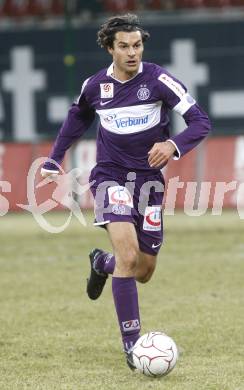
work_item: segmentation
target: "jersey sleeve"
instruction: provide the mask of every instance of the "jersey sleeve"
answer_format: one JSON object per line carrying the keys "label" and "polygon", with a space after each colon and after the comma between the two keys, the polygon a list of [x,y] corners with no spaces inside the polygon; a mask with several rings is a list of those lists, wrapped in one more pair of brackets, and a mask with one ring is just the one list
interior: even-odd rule
{"label": "jersey sleeve", "polygon": [[[65,153],[74,142],[83,135],[88,128],[89,128],[95,117],[95,112],[93,108],[89,104],[87,101],[86,92],[86,87],[89,80],[88,78],[82,85],[81,93],[76,102],[72,104],[68,112],[67,116],[60,129],[50,155],[49,158],[53,160],[59,164],[63,161]],[[52,163],[47,161],[43,166],[44,170],[53,170],[57,171],[56,165]]]}
{"label": "jersey sleeve", "polygon": [[185,86],[178,80],[172,76],[167,73],[162,73],[158,78],[159,84],[158,82],[161,97],[163,98],[163,101],[170,110],[173,110],[182,115],[192,106],[196,103],[194,99],[189,95]]}
{"label": "jersey sleeve", "polygon": [[188,92],[186,87],[178,80],[168,73],[162,70],[162,72],[158,77],[158,84],[160,95],[164,105],[169,109],[175,111],[183,117],[187,126],[181,133],[171,137],[168,141],[172,142],[176,149],[174,159],[178,159],[196,146],[206,137],[210,130],[210,123],[207,115],[197,104],[195,100]]}

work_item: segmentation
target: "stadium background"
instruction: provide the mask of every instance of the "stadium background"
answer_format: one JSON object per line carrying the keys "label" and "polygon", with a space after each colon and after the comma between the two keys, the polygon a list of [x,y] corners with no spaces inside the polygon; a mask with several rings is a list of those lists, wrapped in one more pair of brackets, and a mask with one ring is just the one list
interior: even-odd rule
{"label": "stadium background", "polygon": [[[70,103],[79,93],[82,82],[90,75],[109,64],[111,60],[108,54],[96,45],[96,31],[107,15],[119,12],[134,11],[138,12],[145,26],[151,33],[151,39],[146,45],[144,59],[163,65],[177,77],[185,82],[190,92],[208,113],[213,125],[212,135],[200,147],[190,153],[179,162],[170,162],[164,171],[167,179],[178,176],[182,182],[198,182],[207,181],[211,183],[211,188],[208,206],[212,207],[216,182],[234,183],[233,190],[227,191],[224,198],[224,207],[236,207],[236,195],[238,187],[244,180],[244,78],[243,74],[244,52],[243,40],[244,32],[244,0],[144,0],[77,1],[25,0],[19,1],[9,0],[0,2],[0,37],[1,41],[0,62],[0,178],[2,193],[0,203],[8,201],[10,210],[20,210],[17,204],[26,204],[26,178],[32,162],[39,156],[47,156],[58,129],[65,117]],[[67,155],[64,165],[65,170],[78,166],[81,170],[80,183],[87,182],[90,169],[95,163],[95,138],[97,126],[96,121],[83,138]],[[181,131],[184,127],[183,121],[177,116],[172,117],[172,132]],[[51,196],[50,186],[36,192],[39,203]],[[186,186],[178,190],[176,202],[178,207],[184,207]],[[92,207],[91,195],[87,194],[78,200],[83,208]],[[238,199],[244,207],[244,192]],[[5,182],[11,183],[11,191],[6,187]],[[199,188],[195,195],[200,196]]]}
{"label": "stadium background", "polygon": [[[125,363],[121,345],[120,334],[111,294],[111,277],[107,282],[101,298],[96,302],[91,302],[86,295],[86,279],[89,274],[88,252],[95,246],[111,252],[111,245],[104,230],[93,228],[93,211],[83,212],[87,222],[84,227],[74,215],[65,230],[58,234],[50,234],[27,212],[7,212],[9,205],[11,210],[21,211],[17,204],[26,204],[26,176],[35,157],[47,155],[70,102],[78,95],[82,81],[90,74],[111,61],[110,57],[95,44],[96,30],[108,15],[136,7],[145,25],[151,33],[151,39],[146,46],[145,59],[166,65],[184,81],[209,114],[213,123],[213,133],[202,146],[177,162],[170,162],[165,175],[172,178],[179,176],[181,180],[209,180],[214,188],[216,181],[243,183],[244,169],[243,137],[244,133],[243,19],[244,15],[243,0],[229,0],[93,1],[67,1],[68,9],[64,13],[64,3],[56,0],[0,0],[0,302],[0,389],[7,390],[163,390],[244,390],[244,348],[243,335],[244,313],[244,260],[243,221],[237,213],[235,202],[236,191],[228,191],[224,200],[229,209],[214,217],[211,210],[197,218],[189,217],[184,209],[176,210],[175,215],[164,215],[164,245],[158,256],[157,269],[150,284],[138,284],[143,334],[151,330],[161,330],[173,337],[180,349],[180,358],[175,370],[169,375],[160,379],[152,379],[131,372]],[[88,171],[94,163],[95,148],[94,140],[96,124],[69,154],[64,164],[67,170],[78,165],[83,171],[82,180],[87,180]],[[71,211],[45,213],[44,220],[54,227],[65,226]],[[50,198],[55,187],[51,185],[36,190],[40,204]],[[185,201],[185,187],[178,191],[177,204],[181,209]],[[173,132],[184,126],[173,116]],[[91,206],[88,196],[79,200],[84,205]]]}

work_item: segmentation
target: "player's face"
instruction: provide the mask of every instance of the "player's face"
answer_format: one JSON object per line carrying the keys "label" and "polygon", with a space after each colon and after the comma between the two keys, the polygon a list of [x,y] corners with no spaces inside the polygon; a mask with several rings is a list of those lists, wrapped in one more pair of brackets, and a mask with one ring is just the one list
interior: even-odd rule
{"label": "player's face", "polygon": [[109,53],[112,55],[114,64],[114,76],[122,81],[127,80],[131,78],[137,74],[141,61],[144,48],[140,31],[129,32],[125,32],[121,31],[116,33],[114,42],[113,47],[108,49]]}

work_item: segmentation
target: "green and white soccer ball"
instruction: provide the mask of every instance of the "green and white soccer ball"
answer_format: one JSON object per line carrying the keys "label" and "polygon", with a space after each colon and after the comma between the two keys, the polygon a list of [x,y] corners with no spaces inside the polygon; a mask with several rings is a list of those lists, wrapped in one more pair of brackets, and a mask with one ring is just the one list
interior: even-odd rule
{"label": "green and white soccer ball", "polygon": [[179,356],[177,347],[173,339],[165,334],[161,332],[150,332],[145,334],[139,338],[134,346],[132,351],[134,364],[137,370],[141,372],[147,376],[158,377],[166,375],[175,367],[177,361]]}

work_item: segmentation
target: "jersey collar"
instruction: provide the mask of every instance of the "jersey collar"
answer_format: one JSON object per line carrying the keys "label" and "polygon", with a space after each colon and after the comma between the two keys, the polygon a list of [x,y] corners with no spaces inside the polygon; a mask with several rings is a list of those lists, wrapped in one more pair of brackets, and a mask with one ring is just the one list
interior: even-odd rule
{"label": "jersey collar", "polygon": [[138,72],[135,76],[128,80],[123,81],[116,79],[113,75],[112,77],[113,71],[113,63],[108,67],[106,75],[111,77],[115,80],[123,84],[124,83],[125,83],[131,80],[136,77],[139,73],[142,73],[143,69],[143,63],[141,62],[139,66]]}

